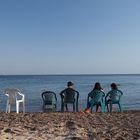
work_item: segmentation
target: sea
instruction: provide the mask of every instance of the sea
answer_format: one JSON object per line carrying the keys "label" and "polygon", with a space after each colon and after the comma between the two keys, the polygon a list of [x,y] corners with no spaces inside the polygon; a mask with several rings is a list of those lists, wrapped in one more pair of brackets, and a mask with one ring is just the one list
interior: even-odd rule
{"label": "sea", "polygon": [[[140,110],[140,75],[138,74],[118,74],[120,75],[112,74],[108,74],[104,75],[1,75],[0,78],[0,112],[5,112],[6,106],[7,97],[4,93],[5,88],[17,88],[21,90],[24,95],[25,93],[25,98],[26,112],[43,112],[42,107],[43,103],[42,98],[41,96],[42,92],[47,91],[47,90],[55,92],[57,97],[57,111],[60,111],[61,101],[60,95],[59,94],[62,90],[66,88],[67,84],[68,81],[72,81],[74,84],[74,88],[80,93],[79,100],[79,109],[84,109],[86,106],[86,102],[88,93],[93,89],[95,82],[99,82],[106,93],[110,91],[111,90],[110,85],[111,83],[115,83],[117,84],[119,89],[123,92],[123,95],[121,101],[122,106],[124,110]],[[15,110],[15,105],[13,105],[12,109]],[[116,110],[117,110],[118,106],[115,106]]]}

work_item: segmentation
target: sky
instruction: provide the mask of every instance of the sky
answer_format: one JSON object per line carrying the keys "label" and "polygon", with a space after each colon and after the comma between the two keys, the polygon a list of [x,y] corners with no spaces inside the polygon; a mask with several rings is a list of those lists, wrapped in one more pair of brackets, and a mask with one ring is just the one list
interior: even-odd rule
{"label": "sky", "polygon": [[140,0],[0,0],[0,75],[38,74],[140,74]]}

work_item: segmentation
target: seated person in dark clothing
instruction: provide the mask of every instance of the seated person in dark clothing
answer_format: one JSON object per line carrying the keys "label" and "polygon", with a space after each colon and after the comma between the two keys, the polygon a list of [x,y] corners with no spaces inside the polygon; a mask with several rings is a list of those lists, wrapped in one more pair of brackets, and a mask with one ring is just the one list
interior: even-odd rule
{"label": "seated person in dark clothing", "polygon": [[68,82],[67,83],[67,88],[60,92],[61,99],[63,100],[62,104],[63,103],[65,102],[65,106],[67,111],[68,111],[67,103],[74,103],[76,99],[75,96],[76,93],[77,95],[77,100],[79,96],[79,92],[77,91],[73,88],[74,84],[70,81]]}

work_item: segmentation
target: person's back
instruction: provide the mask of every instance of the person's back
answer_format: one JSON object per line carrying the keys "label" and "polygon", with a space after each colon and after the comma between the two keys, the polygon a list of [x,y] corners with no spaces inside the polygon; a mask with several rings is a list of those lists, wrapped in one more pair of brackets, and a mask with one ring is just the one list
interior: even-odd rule
{"label": "person's back", "polygon": [[74,84],[70,81],[68,82],[67,83],[67,88],[61,91],[60,94],[60,95],[63,99],[65,95],[66,97],[66,94],[68,94],[67,97],[69,95],[70,97],[70,94],[75,95],[74,92],[79,93],[78,91],[77,91],[73,88]]}
{"label": "person's back", "polygon": [[68,88],[65,90],[64,97],[65,102],[69,103],[74,102],[75,98],[75,94],[76,94],[75,90],[71,88]]}
{"label": "person's back", "polygon": [[111,86],[111,90],[107,93],[106,97],[105,97],[107,101],[107,98],[109,98],[107,102],[109,102],[114,95],[112,95],[116,93],[112,92],[118,90],[118,88],[116,84],[114,83],[113,83],[109,86]]}
{"label": "person's back", "polygon": [[[90,111],[91,106],[92,104],[92,100],[93,102],[92,98],[94,98],[98,99],[96,98],[100,99],[96,96],[101,96],[99,95],[101,91],[102,93],[101,99],[102,98],[104,98],[102,97],[106,95],[105,94],[100,84],[101,83],[96,82],[93,89],[88,95],[88,99],[91,98],[91,100],[88,100],[87,103],[87,108],[83,111],[81,110],[80,112],[84,113],[85,111],[85,113],[89,113]],[[98,112],[98,109],[100,105],[101,104],[97,104],[96,107],[96,112]],[[97,91],[97,92],[96,93],[96,91]],[[98,93],[99,93],[99,94],[98,95]]]}
{"label": "person's back", "polygon": [[[68,82],[67,83],[67,88],[62,91],[61,92],[60,94],[62,102],[61,108],[62,107],[64,103],[67,111],[68,111],[67,103],[73,103],[74,104],[76,100],[77,102],[78,103],[79,102],[77,101],[79,96],[79,92],[74,89],[73,86],[74,84],[70,81]],[[77,106],[79,105],[77,103]],[[77,93],[77,97],[76,95]],[[63,110],[62,108],[61,110]]]}
{"label": "person's back", "polygon": [[89,96],[92,98],[92,97],[97,96],[93,94],[96,93],[93,91],[100,91],[104,92],[100,84],[101,83],[96,82],[93,89],[88,95]]}
{"label": "person's back", "polygon": [[118,88],[116,84],[114,83],[113,83],[109,86],[111,86],[111,89],[107,94],[105,98],[106,106],[107,106],[107,110],[109,113],[109,109],[108,104],[110,104],[110,102],[114,102],[115,103],[119,102],[122,95],[123,95],[122,91],[118,90]]}

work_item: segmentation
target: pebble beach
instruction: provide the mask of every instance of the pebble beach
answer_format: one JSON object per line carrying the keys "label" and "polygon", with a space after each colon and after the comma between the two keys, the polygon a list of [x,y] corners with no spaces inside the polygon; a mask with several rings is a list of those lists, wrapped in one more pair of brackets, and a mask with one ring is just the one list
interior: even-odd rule
{"label": "pebble beach", "polygon": [[33,113],[24,113],[26,114],[21,113],[17,114],[14,112],[7,114],[9,113],[0,113],[0,140],[140,140],[140,111],[125,111],[122,113],[117,112],[109,113],[95,113],[85,114],[78,112],[79,113],[65,112],[64,113],[58,112]]}

